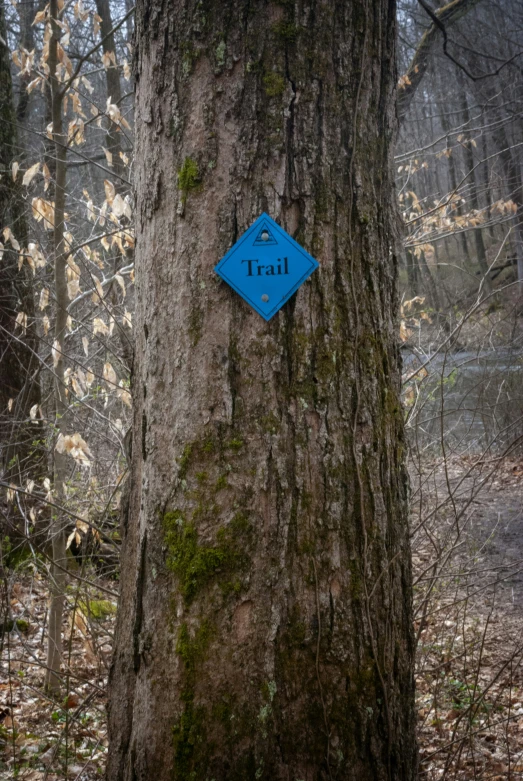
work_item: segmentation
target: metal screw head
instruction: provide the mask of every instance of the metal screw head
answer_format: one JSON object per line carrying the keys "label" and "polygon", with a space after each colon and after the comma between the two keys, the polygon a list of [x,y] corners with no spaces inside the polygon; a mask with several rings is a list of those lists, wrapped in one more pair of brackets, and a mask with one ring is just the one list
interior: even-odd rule
{"label": "metal screw head", "polygon": [[269,234],[267,230],[262,230],[260,238],[264,241],[268,241],[269,237]]}
{"label": "metal screw head", "polygon": [[269,300],[269,296],[267,294],[263,294],[261,297],[261,300],[264,302],[268,302]]}

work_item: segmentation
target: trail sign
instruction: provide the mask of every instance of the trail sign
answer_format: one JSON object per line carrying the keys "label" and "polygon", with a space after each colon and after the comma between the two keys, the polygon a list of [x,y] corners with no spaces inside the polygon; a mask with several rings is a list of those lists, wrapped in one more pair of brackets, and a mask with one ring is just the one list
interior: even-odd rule
{"label": "trail sign", "polygon": [[274,315],[320,264],[307,252],[269,216],[263,213],[250,227],[219,262],[215,268],[216,273],[225,281],[253,308],[267,321]]}

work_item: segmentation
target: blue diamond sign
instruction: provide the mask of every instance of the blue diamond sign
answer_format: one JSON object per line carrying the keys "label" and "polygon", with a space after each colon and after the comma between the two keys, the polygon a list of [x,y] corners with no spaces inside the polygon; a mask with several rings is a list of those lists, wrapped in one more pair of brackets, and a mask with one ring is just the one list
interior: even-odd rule
{"label": "blue diamond sign", "polygon": [[274,315],[320,264],[308,253],[268,215],[263,213],[233,246],[215,267],[216,273],[225,281],[253,308],[267,321]]}

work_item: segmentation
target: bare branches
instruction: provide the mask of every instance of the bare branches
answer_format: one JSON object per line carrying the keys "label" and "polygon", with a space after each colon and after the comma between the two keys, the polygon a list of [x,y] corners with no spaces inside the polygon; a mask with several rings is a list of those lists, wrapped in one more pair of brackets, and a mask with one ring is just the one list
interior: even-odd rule
{"label": "bare branches", "polygon": [[418,0],[431,19],[433,23],[423,35],[406,73],[400,79],[398,97],[398,113],[401,121],[405,116],[413,98],[426,71],[430,57],[437,43],[440,33],[444,38],[444,49],[447,54],[447,29],[460,19],[478,4],[479,0],[454,0],[435,12],[431,10],[424,0]]}

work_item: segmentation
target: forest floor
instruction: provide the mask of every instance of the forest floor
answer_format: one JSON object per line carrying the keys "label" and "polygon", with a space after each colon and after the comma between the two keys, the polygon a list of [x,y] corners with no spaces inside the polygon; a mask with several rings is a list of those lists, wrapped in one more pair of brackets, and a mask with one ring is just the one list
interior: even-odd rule
{"label": "forest floor", "polygon": [[494,781],[523,780],[523,461],[515,459],[492,460],[479,465],[472,457],[447,461],[447,469],[440,463],[424,464],[418,479],[423,488],[422,505],[426,509],[413,545],[416,615],[416,630],[418,638],[417,684],[421,779],[490,779]]}
{"label": "forest floor", "polygon": [[[446,470],[440,462],[423,463],[413,481],[413,510],[418,501],[423,508],[421,520],[413,513],[413,555],[415,582],[416,630],[418,636],[417,703],[419,718],[420,780],[448,779],[523,780],[523,461],[504,459],[491,475],[490,463],[478,466],[470,459],[449,460]],[[103,776],[107,749],[106,726],[106,686],[114,625],[115,581],[98,581],[99,590],[87,589],[81,579],[71,586],[64,629],[65,653],[70,669],[63,698],[58,704],[44,693],[45,631],[48,593],[46,580],[31,563],[21,572],[12,574],[3,582],[9,598],[13,629],[3,634],[0,675],[0,780],[16,778],[32,781],[66,779],[89,781]]]}

